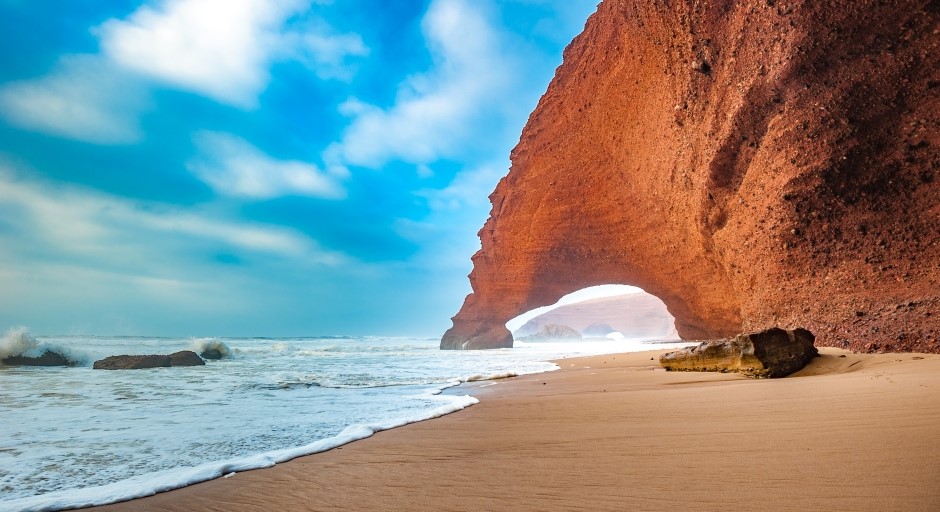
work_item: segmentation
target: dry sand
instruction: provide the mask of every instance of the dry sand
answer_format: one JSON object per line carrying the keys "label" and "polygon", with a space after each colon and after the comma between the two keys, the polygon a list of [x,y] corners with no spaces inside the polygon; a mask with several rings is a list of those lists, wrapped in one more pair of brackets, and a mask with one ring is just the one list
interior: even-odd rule
{"label": "dry sand", "polygon": [[559,361],[562,371],[477,384],[469,390],[481,403],[459,413],[381,433],[330,452],[304,457],[272,468],[248,472],[135,501],[99,508],[103,512],[135,510],[218,511],[364,510],[465,511],[526,510],[711,510],[940,511],[940,355],[897,354],[861,355],[824,348],[823,355],[796,376],[774,380],[752,380],[729,374],[669,373],[657,367],[658,352],[610,355]]}

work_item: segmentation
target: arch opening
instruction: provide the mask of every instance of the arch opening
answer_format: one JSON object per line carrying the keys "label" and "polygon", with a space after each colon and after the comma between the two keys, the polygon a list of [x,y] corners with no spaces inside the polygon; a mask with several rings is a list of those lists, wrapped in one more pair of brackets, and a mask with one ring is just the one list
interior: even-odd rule
{"label": "arch opening", "polygon": [[670,314],[662,300],[638,287],[618,284],[607,284],[584,288],[563,296],[554,304],[533,309],[511,319],[504,324],[516,341],[545,341],[549,340],[602,339],[620,340],[625,339],[678,340],[674,317]]}

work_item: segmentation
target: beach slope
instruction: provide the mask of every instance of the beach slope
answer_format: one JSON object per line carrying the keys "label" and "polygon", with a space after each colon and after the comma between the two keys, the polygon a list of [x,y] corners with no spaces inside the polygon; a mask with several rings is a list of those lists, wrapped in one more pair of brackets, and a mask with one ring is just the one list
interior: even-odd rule
{"label": "beach slope", "polygon": [[459,413],[389,431],[332,451],[134,501],[98,508],[103,512],[142,510],[296,511],[305,510],[425,510],[429,511],[532,510],[940,510],[940,356],[912,354],[858,354],[823,348],[823,354],[802,371],[786,379],[756,380],[728,374],[666,372],[657,366],[660,351],[560,360],[561,371],[477,384],[466,391],[481,398],[481,403]]}

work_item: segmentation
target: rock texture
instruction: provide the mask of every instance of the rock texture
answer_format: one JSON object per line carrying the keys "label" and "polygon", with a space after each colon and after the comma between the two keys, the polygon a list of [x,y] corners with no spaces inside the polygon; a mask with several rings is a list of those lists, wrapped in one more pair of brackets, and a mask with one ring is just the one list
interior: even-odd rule
{"label": "rock texture", "polygon": [[699,345],[664,354],[660,358],[660,365],[670,371],[692,371],[735,372],[754,377],[783,377],[802,369],[818,352],[814,345],[814,335],[805,329],[786,331],[776,327],[759,333],[742,334],[730,339],[703,342]]}
{"label": "rock texture", "polygon": [[198,366],[205,365],[205,361],[193,351],[185,350],[169,354],[170,366]]}
{"label": "rock texture", "polygon": [[177,366],[193,366],[204,365],[205,363],[197,354],[191,351],[181,351],[168,355],[125,355],[111,356],[94,362],[93,367],[95,369],[115,370],[126,369],[142,369]]}
{"label": "rock texture", "polygon": [[523,339],[532,340],[559,340],[582,339],[582,335],[576,330],[566,325],[552,324],[545,324],[535,333],[523,337]]}
{"label": "rock texture", "polygon": [[37,357],[32,357],[20,355],[6,357],[0,360],[0,363],[11,366],[72,366],[74,363],[64,356],[56,352],[47,350]]}
{"label": "rock texture", "polygon": [[557,324],[569,326],[586,336],[593,337],[603,337],[612,332],[620,332],[627,338],[644,337],[654,338],[674,334],[674,319],[668,312],[661,300],[644,292],[618,296],[599,298],[562,306],[531,319],[512,334],[517,338],[537,333],[544,325]]}
{"label": "rock texture", "polygon": [[199,356],[204,359],[211,360],[219,360],[223,358],[223,353],[219,350],[215,348],[210,348],[200,352]]}
{"label": "rock texture", "polygon": [[482,249],[473,256],[472,291],[442,341],[441,348],[486,348],[512,345],[504,321],[583,287],[600,284],[634,284],[664,300],[683,339],[708,339],[777,326],[810,328],[820,343],[862,350],[940,350],[940,2],[849,0],[772,2],[605,0],[565,52],[564,62],[531,116],[511,157],[512,167],[490,196],[493,211],[480,233]]}

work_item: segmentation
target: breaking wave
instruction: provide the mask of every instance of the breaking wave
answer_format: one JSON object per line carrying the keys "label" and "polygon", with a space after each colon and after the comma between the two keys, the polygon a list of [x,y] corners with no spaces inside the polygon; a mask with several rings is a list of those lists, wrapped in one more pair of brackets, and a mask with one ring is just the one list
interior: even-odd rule
{"label": "breaking wave", "polygon": [[17,327],[9,329],[0,341],[0,365],[6,359],[15,357],[38,358],[49,352],[59,354],[67,360],[70,366],[89,365],[89,357],[85,354],[77,353],[67,347],[40,342],[32,335],[26,327]]}
{"label": "breaking wave", "polygon": [[[200,338],[196,339],[193,339],[190,344],[190,349],[194,352],[205,358],[214,359],[221,359],[233,357],[233,351],[223,342],[215,338]],[[207,357],[204,355],[208,352],[217,352],[220,357]]]}

